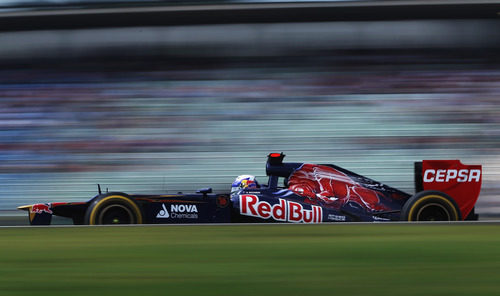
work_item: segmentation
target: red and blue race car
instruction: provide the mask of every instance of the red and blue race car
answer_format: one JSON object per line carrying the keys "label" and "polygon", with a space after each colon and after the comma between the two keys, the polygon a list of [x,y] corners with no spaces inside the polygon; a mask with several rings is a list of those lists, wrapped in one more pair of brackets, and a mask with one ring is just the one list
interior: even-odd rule
{"label": "red and blue race car", "polygon": [[231,192],[214,194],[211,188],[200,189],[194,194],[151,195],[128,194],[121,192],[101,192],[87,202],[47,203],[22,206],[19,209],[28,211],[30,225],[49,225],[53,215],[72,218],[74,224],[154,224],[280,222],[307,223],[368,221],[444,221],[477,220],[478,216],[473,211],[479,195],[482,181],[482,165],[464,165],[458,160],[426,160],[415,163],[415,196],[331,164],[287,163],[283,161],[285,155],[281,153],[270,153],[266,165],[267,185],[260,185],[254,177],[246,175],[239,176],[233,184]]}

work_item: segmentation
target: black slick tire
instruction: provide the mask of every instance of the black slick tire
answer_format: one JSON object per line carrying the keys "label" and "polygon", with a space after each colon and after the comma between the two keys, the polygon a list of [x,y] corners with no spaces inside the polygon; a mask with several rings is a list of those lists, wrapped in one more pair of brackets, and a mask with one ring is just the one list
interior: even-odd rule
{"label": "black slick tire", "polygon": [[418,193],[410,198],[404,205],[401,212],[401,220],[406,221],[457,221],[462,220],[460,209],[454,200],[443,192],[438,191],[427,190]]}
{"label": "black slick tire", "polygon": [[90,225],[115,224],[142,224],[143,220],[141,211],[139,205],[133,200],[125,194],[119,193],[111,193],[107,194],[103,194],[92,201],[85,214],[84,223]]}

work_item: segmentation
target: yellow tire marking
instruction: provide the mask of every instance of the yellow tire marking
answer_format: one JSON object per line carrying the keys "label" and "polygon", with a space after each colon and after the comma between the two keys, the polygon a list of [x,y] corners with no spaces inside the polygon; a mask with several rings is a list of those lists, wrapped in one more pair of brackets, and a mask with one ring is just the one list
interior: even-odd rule
{"label": "yellow tire marking", "polygon": [[142,215],[137,205],[129,199],[125,197],[117,195],[112,195],[104,198],[97,203],[94,208],[90,216],[90,219],[89,224],[92,225],[96,225],[95,220],[96,213],[102,203],[110,199],[120,199],[124,201],[128,204],[132,206],[137,215],[137,224],[142,224]]}
{"label": "yellow tire marking", "polygon": [[418,221],[412,219],[415,209],[423,202],[429,199],[436,198],[443,201],[449,205],[453,211],[455,215],[454,217],[458,220],[459,215],[458,214],[455,207],[452,202],[451,202],[447,199],[446,198],[439,195],[427,195],[420,199],[414,204],[410,210],[408,217],[408,221]]}

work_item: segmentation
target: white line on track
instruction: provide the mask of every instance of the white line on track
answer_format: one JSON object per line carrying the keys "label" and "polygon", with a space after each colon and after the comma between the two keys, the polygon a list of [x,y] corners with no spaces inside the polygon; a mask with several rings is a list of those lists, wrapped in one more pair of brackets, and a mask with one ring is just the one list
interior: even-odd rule
{"label": "white line on track", "polygon": [[483,221],[454,221],[432,222],[406,222],[402,221],[390,222],[342,222],[320,223],[315,224],[275,223],[215,223],[193,224],[133,224],[111,225],[40,225],[36,226],[24,225],[4,226],[0,226],[0,229],[9,228],[78,228],[101,227],[164,227],[181,226],[185,227],[194,226],[247,226],[281,225],[283,226],[287,225],[289,226],[296,225],[308,225],[312,227],[319,225],[393,225],[462,225],[485,224],[500,225],[500,220],[485,220]]}

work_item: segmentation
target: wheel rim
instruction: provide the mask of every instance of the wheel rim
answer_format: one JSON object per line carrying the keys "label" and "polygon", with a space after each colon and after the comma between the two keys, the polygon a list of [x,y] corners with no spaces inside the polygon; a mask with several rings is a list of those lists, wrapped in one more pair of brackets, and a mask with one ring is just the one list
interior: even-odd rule
{"label": "wheel rim", "polygon": [[421,207],[417,213],[416,218],[417,221],[452,221],[451,216],[447,208],[441,204],[437,203],[430,203]]}
{"label": "wheel rim", "polygon": [[98,224],[130,224],[134,223],[134,216],[131,210],[127,207],[123,205],[118,204],[114,204],[104,207],[99,215],[97,220]]}

